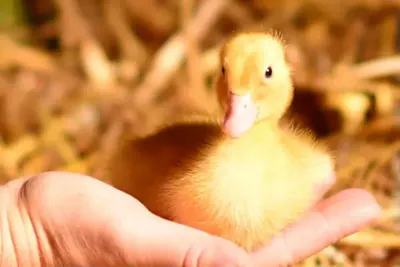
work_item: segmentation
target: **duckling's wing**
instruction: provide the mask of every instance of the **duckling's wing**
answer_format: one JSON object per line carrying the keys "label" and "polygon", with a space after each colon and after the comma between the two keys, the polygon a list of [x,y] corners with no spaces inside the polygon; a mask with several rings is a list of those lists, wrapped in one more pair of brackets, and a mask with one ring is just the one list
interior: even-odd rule
{"label": "duckling's wing", "polygon": [[127,140],[123,142],[117,152],[107,165],[107,178],[113,186],[133,196],[143,203],[150,210],[158,214],[162,213],[163,204],[159,202],[158,197],[162,194],[161,189],[168,180],[183,175],[189,168],[192,163],[198,156],[206,145],[218,136],[218,128],[212,124],[204,123],[182,123],[166,127],[153,134],[146,137]]}

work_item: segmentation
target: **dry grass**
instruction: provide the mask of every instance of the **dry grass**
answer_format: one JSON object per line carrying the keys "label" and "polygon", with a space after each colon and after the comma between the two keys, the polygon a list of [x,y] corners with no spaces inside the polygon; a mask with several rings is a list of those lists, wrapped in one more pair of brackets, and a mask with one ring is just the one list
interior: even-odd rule
{"label": "dry grass", "polygon": [[[149,131],[161,121],[178,112],[204,111],[212,112],[216,105],[214,92],[208,90],[211,78],[217,67],[218,45],[234,31],[276,28],[281,31],[289,43],[287,55],[294,68],[294,79],[297,92],[290,113],[328,142],[335,151],[339,181],[330,194],[347,187],[363,187],[373,192],[385,211],[378,225],[346,238],[304,262],[303,266],[394,266],[400,263],[400,233],[398,201],[400,178],[400,122],[399,109],[400,91],[399,78],[400,70],[398,13],[400,9],[400,0],[285,0],[277,1],[255,0],[147,1],[121,0],[55,0],[53,4],[59,13],[54,19],[10,35],[0,34],[0,177],[3,182],[22,176],[49,170],[64,170],[88,174],[101,179],[101,167],[113,151],[121,137],[128,134],[139,134]],[[46,0],[37,0],[29,7],[33,16],[46,16],[52,12]],[[61,42],[57,50],[46,48],[45,43],[54,38]]]}

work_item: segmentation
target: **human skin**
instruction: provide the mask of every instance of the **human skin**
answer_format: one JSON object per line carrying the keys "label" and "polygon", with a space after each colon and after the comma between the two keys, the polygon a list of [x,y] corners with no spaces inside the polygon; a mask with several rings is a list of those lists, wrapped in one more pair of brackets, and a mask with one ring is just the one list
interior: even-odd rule
{"label": "human skin", "polygon": [[[297,262],[371,223],[379,216],[381,211],[375,200],[368,192],[358,189],[348,189],[328,199],[318,202],[315,207],[296,223],[288,228],[278,237],[264,247],[251,253],[247,253],[241,248],[230,242],[189,227],[165,220],[151,213],[136,199],[94,178],[76,174],[59,172],[50,172],[31,177],[18,178],[2,186],[0,190],[1,203],[0,210],[0,245],[1,251],[0,266],[284,266]],[[321,195],[333,182],[328,182],[318,190]]]}

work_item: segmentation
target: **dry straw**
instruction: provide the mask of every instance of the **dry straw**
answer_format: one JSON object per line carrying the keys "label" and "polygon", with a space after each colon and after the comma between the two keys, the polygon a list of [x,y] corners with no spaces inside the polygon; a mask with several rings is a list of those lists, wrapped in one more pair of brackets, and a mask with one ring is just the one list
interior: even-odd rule
{"label": "dry straw", "polygon": [[[377,224],[347,238],[302,262],[297,266],[393,266],[400,263],[399,189],[400,177],[400,149],[399,84],[400,62],[397,45],[399,32],[397,14],[400,2],[395,0],[285,0],[277,1],[257,0],[241,1],[237,0],[161,1],[107,0],[99,1],[54,0],[54,6],[59,12],[55,19],[12,34],[0,34],[0,178],[4,182],[17,177],[49,170],[63,170],[89,174],[101,179],[103,162],[112,156],[120,140],[130,135],[144,134],[175,114],[186,112],[211,112],[216,108],[215,95],[209,88],[218,65],[218,49],[223,40],[238,31],[279,29],[286,39],[288,60],[291,64],[297,93],[290,114],[312,129],[331,146],[337,160],[338,182],[328,195],[348,187],[362,187],[373,193],[385,211]],[[52,10],[41,5],[42,1],[36,0],[29,9],[33,17],[50,17]],[[43,45],[52,37],[60,40],[60,49],[52,52]]]}

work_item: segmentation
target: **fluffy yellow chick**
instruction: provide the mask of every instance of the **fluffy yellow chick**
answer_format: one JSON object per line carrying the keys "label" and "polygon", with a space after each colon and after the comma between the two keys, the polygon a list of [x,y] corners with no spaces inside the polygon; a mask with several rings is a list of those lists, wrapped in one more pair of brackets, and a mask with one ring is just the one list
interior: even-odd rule
{"label": "fluffy yellow chick", "polygon": [[278,123],[292,101],[293,88],[282,42],[275,34],[261,33],[241,33],[228,40],[221,51],[220,58],[221,70],[216,80],[216,88],[220,105],[225,114],[223,120],[219,121],[215,118],[190,117],[165,126],[154,134],[147,137],[126,141],[108,167],[111,181],[118,188],[137,198],[152,212],[163,217],[207,232],[231,240],[248,251],[264,244],[307,210],[315,199],[314,187],[329,175],[333,175],[332,160],[325,150],[306,134],[297,130],[280,128]]}

